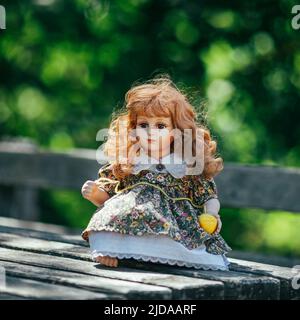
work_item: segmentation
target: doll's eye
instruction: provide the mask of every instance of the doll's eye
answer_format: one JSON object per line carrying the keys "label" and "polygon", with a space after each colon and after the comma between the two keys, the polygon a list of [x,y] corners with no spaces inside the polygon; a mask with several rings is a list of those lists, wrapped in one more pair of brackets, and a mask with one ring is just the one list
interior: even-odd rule
{"label": "doll's eye", "polygon": [[143,123],[138,124],[139,127],[143,128],[147,128],[148,126],[149,125],[145,122]]}
{"label": "doll's eye", "polygon": [[157,126],[158,129],[165,129],[166,127],[166,125],[162,123],[158,123]]}

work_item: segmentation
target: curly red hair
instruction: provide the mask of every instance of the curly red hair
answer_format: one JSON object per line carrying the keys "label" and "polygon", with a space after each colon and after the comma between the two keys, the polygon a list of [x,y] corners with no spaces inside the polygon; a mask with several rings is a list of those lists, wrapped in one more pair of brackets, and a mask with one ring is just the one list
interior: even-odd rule
{"label": "curly red hair", "polygon": [[[136,128],[137,116],[158,117],[171,117],[174,128],[180,129],[183,133],[183,129],[192,129],[193,137],[192,147],[195,154],[196,142],[196,130],[202,130],[204,141],[204,163],[202,175],[208,180],[218,174],[223,168],[223,162],[222,158],[216,156],[217,143],[211,137],[209,129],[203,124],[198,123],[197,118],[197,114],[195,110],[188,100],[185,94],[178,89],[168,76],[158,77],[143,84],[133,86],[125,95],[125,107],[119,112],[113,114],[113,118],[109,130],[109,136],[104,149],[106,155],[110,158],[117,159],[116,155],[120,154],[123,150],[128,157],[130,150],[135,143],[119,132],[121,122],[125,125],[127,132]],[[111,162],[112,172],[117,179],[121,179],[127,176],[131,173],[132,165],[130,162],[121,164],[116,160]]]}

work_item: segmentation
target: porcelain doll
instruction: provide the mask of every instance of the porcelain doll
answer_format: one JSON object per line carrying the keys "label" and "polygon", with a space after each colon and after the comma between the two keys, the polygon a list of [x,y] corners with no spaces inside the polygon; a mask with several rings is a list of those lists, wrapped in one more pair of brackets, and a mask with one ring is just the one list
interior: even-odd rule
{"label": "porcelain doll", "polygon": [[[117,267],[120,259],[130,259],[209,270],[228,270],[229,263],[226,255],[231,249],[219,233],[221,229],[221,220],[219,214],[220,205],[216,185],[213,178],[224,168],[222,159],[216,157],[216,142],[212,140],[209,130],[201,123],[197,121],[197,114],[185,95],[167,78],[160,78],[133,87],[126,93],[124,113],[116,115],[110,126],[110,135],[105,144],[105,153],[109,162],[100,168],[98,180],[88,181],[82,186],[82,195],[98,207],[82,235],[89,243],[94,261],[106,266]],[[189,129],[192,133],[192,148],[195,149],[197,136],[195,132],[201,131],[203,139],[203,148],[202,171],[196,174],[187,174],[187,162],[174,146],[176,136],[172,133],[175,129],[180,132]],[[116,155],[122,150],[128,151],[126,161],[118,161]],[[121,134],[117,126],[121,123],[125,124],[128,136]]]}

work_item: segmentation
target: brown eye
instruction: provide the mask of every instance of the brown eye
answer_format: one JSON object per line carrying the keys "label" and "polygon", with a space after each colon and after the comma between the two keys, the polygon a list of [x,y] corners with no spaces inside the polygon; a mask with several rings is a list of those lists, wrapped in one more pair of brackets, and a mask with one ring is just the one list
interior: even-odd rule
{"label": "brown eye", "polygon": [[157,126],[158,129],[165,129],[166,127],[166,125],[162,123],[158,123]]}
{"label": "brown eye", "polygon": [[138,126],[142,128],[147,128],[148,126],[149,125],[145,122],[138,124]]}

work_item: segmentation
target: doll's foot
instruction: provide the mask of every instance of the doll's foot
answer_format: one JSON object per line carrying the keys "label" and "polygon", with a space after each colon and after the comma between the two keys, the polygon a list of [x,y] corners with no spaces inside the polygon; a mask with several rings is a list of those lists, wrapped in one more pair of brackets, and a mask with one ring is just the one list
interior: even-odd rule
{"label": "doll's foot", "polygon": [[107,256],[99,257],[101,256],[97,257],[96,258],[96,262],[97,262],[103,265],[111,267],[117,267],[118,265],[118,259],[116,258],[111,257]]}

